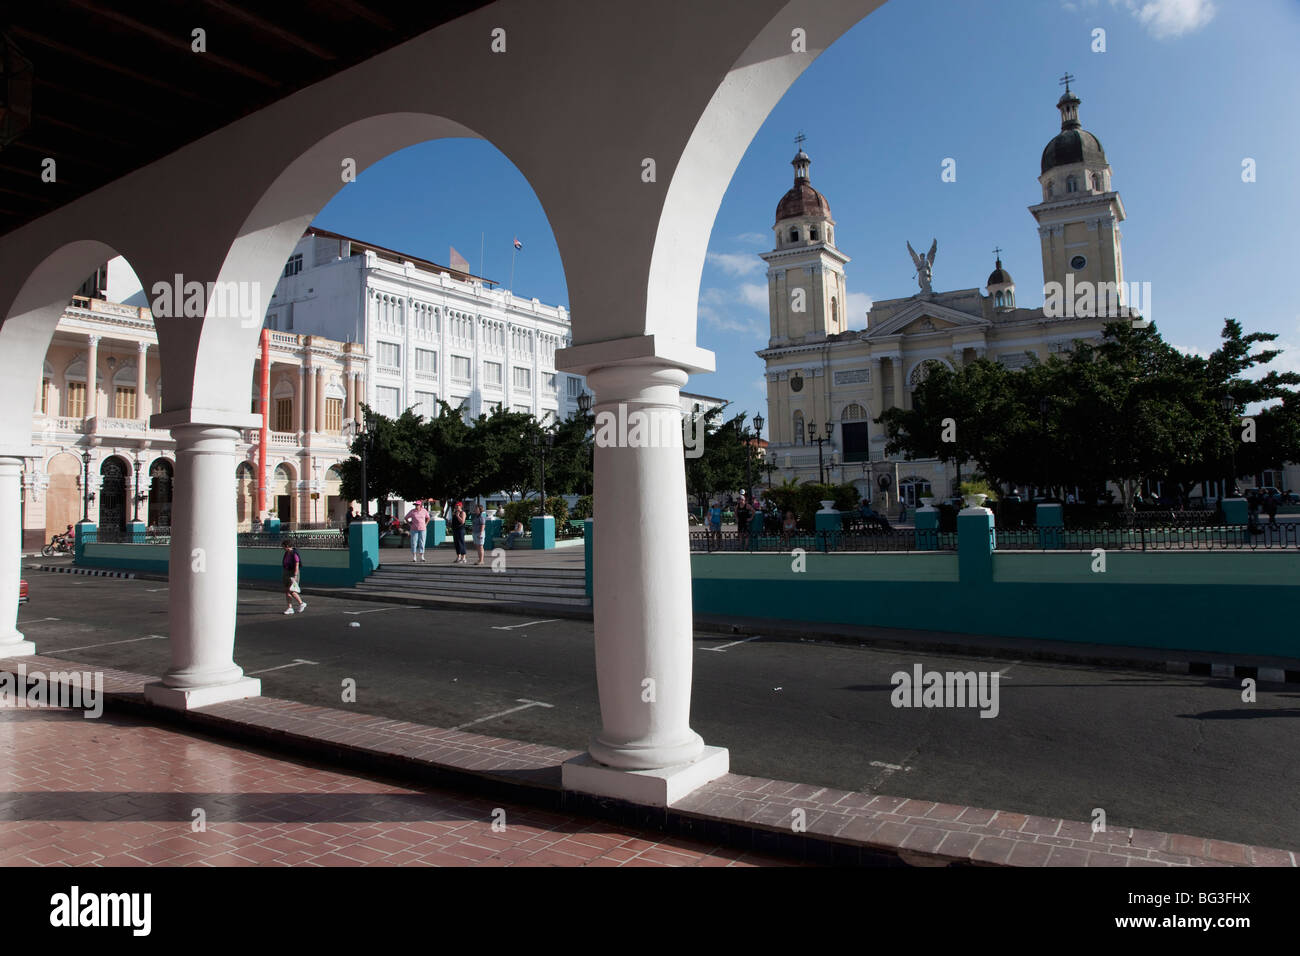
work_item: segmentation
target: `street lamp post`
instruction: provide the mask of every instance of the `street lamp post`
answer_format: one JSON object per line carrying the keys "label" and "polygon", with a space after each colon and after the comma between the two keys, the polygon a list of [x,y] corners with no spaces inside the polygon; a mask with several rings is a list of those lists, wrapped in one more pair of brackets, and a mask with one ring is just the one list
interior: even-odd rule
{"label": "street lamp post", "polygon": [[137,523],[139,520],[138,514],[140,499],[140,460],[137,458],[133,460],[134,480],[133,511],[132,523]]}
{"label": "street lamp post", "polygon": [[360,438],[359,454],[360,466],[360,487],[361,521],[368,520],[368,502],[367,457],[372,435],[368,429],[366,419],[359,421],[350,421],[343,426],[345,437],[352,439]]}
{"label": "street lamp post", "polygon": [[819,483],[825,485],[825,476],[823,460],[823,445],[831,440],[831,436],[833,432],[833,424],[828,422],[825,426],[825,437],[818,437],[816,424],[815,421],[808,424],[808,434],[810,442],[816,443],[818,447],[819,461]]}
{"label": "street lamp post", "polygon": [[553,447],[554,437],[550,432],[542,434],[534,434],[533,439],[534,447],[540,452],[541,484],[540,490],[541,496],[540,516],[545,517],[547,512],[546,507],[547,501],[545,493],[545,461],[547,448]]}
{"label": "street lamp post", "polygon": [[[747,480],[746,495],[749,496],[753,494],[753,487],[751,463],[756,443],[746,436],[746,476]],[[756,434],[756,439],[761,439],[761,433],[764,423],[764,418],[759,414],[754,417],[754,423]]]}
{"label": "street lamp post", "polygon": [[[1049,399],[1045,396],[1040,399],[1039,405],[1040,421],[1040,440],[1045,439],[1046,431],[1046,416],[1049,409]],[[1040,488],[1044,490],[1044,498],[1046,498],[1045,488],[1046,474],[1046,463],[1045,440],[1039,450],[1039,472]]]}
{"label": "street lamp post", "polygon": [[90,490],[89,491],[90,473],[90,465],[92,458],[91,454],[88,450],[83,453],[82,459],[84,467],[83,490],[83,517],[82,521],[88,523],[89,521],[88,511]]}
{"label": "street lamp post", "polygon": [[1222,406],[1229,419],[1230,457],[1231,471],[1224,489],[1223,498],[1235,497],[1235,484],[1237,475],[1235,461],[1235,448],[1236,442],[1233,436],[1233,420],[1235,409],[1235,400],[1233,395],[1227,393],[1222,400]]}
{"label": "street lamp post", "polygon": [[[584,418],[590,415],[593,403],[593,395],[589,392],[584,390],[577,400],[578,407]],[[593,441],[591,461],[591,466],[592,478],[589,484],[589,494],[594,493],[594,489],[592,485],[594,482],[594,441]]]}

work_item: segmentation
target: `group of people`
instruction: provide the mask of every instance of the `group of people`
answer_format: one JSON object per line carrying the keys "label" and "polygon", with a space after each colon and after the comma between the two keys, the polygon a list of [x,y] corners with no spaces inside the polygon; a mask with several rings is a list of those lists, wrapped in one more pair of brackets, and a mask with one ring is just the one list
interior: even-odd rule
{"label": "group of people", "polygon": [[[484,565],[484,547],[487,516],[481,503],[474,505],[474,513],[468,516],[463,501],[456,501],[447,514],[447,522],[451,530],[456,556],[452,564],[467,564],[466,531],[468,526],[477,557],[476,566]],[[424,562],[427,528],[433,516],[422,501],[416,501],[404,519],[409,529],[412,561]]]}

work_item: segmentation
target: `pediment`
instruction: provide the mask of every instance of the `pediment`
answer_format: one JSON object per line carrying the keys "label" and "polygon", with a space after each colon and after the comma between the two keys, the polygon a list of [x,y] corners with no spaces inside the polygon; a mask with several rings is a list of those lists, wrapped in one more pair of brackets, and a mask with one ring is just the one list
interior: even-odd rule
{"label": "pediment", "polygon": [[975,316],[928,301],[918,301],[901,309],[879,326],[869,328],[863,337],[868,338],[879,336],[922,334],[958,329],[985,329],[990,327],[991,323],[979,316]]}

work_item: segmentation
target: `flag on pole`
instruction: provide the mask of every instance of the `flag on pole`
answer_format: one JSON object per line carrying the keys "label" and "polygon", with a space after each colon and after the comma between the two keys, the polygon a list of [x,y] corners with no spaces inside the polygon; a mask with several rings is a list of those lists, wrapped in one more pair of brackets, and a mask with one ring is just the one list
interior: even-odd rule
{"label": "flag on pole", "polygon": [[516,237],[513,241],[514,248],[517,250],[522,250],[522,244]]}
{"label": "flag on pole", "polygon": [[454,247],[450,247],[450,266],[454,269],[467,273],[470,271],[469,263]]}

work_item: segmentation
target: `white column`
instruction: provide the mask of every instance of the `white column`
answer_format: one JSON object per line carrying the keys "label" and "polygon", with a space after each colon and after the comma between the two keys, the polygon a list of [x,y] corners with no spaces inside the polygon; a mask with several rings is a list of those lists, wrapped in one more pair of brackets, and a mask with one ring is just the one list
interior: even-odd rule
{"label": "white column", "polygon": [[308,370],[309,374],[304,384],[304,400],[306,412],[306,418],[304,432],[309,436],[317,430],[317,411],[316,404],[319,368],[313,365]]}
{"label": "white column", "polygon": [[[680,389],[688,379],[686,370],[648,358],[645,363],[608,366],[589,372],[588,381],[595,394],[597,422],[624,420],[633,412],[645,412],[656,435],[676,434],[676,440],[651,446],[648,433],[637,447],[626,447],[631,429],[614,444],[599,441],[595,450],[595,548],[598,556],[593,582],[596,666],[603,728],[590,741],[589,755],[565,764],[565,787],[663,804],[727,771],[727,751],[706,745],[689,725],[693,656],[693,622],[686,491],[680,432]],[[650,772],[617,775],[608,769]]]}
{"label": "white column", "polygon": [[21,561],[21,527],[20,506],[22,459],[0,456],[0,658],[25,656],[35,654],[35,646],[17,630],[17,618]]}
{"label": "white column", "polygon": [[233,660],[237,599],[236,501],[230,483],[237,463],[236,444],[240,437],[238,428],[203,424],[180,424],[170,429],[177,445],[173,490],[168,617],[171,666],[161,682],[146,685],[145,696],[153,703],[178,709],[189,709],[225,701],[260,695],[260,680],[245,677]]}
{"label": "white column", "polygon": [[136,419],[147,421],[149,417],[145,409],[147,380],[147,358],[149,346],[147,342],[139,342],[138,347],[136,402]]}
{"label": "white column", "polygon": [[94,335],[87,336],[88,348],[86,383],[85,418],[89,419],[97,416],[97,393],[98,389],[97,374],[98,344],[101,337]]}

